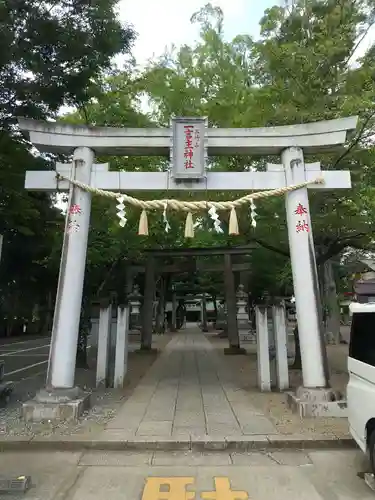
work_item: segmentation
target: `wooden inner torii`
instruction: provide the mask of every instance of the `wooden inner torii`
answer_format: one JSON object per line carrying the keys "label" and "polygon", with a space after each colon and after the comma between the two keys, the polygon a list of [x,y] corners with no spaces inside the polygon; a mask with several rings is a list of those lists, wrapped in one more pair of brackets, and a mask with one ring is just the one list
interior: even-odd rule
{"label": "wooden inner torii", "polygon": [[152,345],[153,319],[153,305],[155,290],[156,277],[159,272],[170,272],[174,273],[186,270],[197,270],[199,266],[189,263],[181,267],[181,264],[172,264],[168,266],[161,267],[157,265],[157,261],[166,257],[170,258],[187,257],[192,258],[222,256],[223,260],[223,264],[218,266],[214,264],[200,267],[202,271],[224,271],[225,294],[227,306],[227,317],[229,348],[225,350],[226,353],[235,354],[239,354],[243,353],[240,344],[237,319],[236,294],[234,272],[237,271],[249,270],[248,264],[233,264],[233,256],[238,255],[249,255],[256,245],[245,245],[247,246],[233,247],[189,248],[169,249],[149,250],[145,251],[146,259],[145,271],[144,298],[141,340],[141,350],[150,350]]}

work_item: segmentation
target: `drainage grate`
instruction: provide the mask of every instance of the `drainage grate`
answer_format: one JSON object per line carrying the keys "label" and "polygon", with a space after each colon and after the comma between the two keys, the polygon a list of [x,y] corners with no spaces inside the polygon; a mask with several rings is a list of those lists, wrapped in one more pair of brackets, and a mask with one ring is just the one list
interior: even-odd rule
{"label": "drainage grate", "polygon": [[20,476],[16,478],[0,478],[0,493],[7,493],[20,492],[24,493],[30,488],[31,484],[31,476]]}

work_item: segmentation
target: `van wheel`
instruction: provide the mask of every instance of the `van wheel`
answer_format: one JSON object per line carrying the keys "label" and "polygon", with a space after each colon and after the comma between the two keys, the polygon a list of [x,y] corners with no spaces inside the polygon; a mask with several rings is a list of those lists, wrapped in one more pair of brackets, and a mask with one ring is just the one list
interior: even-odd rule
{"label": "van wheel", "polygon": [[369,454],[371,469],[372,472],[375,476],[375,430],[373,430],[369,437],[368,446]]}

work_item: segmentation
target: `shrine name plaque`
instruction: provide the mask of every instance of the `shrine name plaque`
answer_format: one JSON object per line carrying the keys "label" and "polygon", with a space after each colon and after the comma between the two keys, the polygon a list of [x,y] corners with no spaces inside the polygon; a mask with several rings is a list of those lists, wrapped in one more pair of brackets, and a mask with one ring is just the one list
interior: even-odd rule
{"label": "shrine name plaque", "polygon": [[207,152],[207,119],[202,117],[174,117],[171,123],[172,134],[171,149],[171,157],[172,177],[177,180],[190,180],[197,181],[205,178],[205,172]]}

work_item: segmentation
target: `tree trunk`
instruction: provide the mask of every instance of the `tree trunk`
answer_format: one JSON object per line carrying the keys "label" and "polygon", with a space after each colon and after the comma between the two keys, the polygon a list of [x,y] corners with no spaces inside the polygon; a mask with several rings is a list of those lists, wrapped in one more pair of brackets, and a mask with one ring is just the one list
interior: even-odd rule
{"label": "tree trunk", "polygon": [[208,332],[207,312],[206,294],[203,292],[201,305],[202,309],[202,331],[204,332]]}
{"label": "tree trunk", "polygon": [[77,346],[76,368],[89,368],[88,364],[87,353],[87,344],[88,336],[90,332],[91,328],[91,310],[88,299],[84,299],[82,302],[81,315],[79,331]]}
{"label": "tree trunk", "polygon": [[329,343],[339,344],[340,340],[340,309],[337,296],[337,292],[335,279],[333,271],[332,263],[330,260],[325,262],[324,267],[324,294],[326,309],[325,335]]}
{"label": "tree trunk", "polygon": [[165,313],[166,297],[166,293],[168,285],[168,279],[162,276],[161,282],[159,299],[157,307],[156,324],[155,328],[157,333],[161,334],[165,332]]}
{"label": "tree trunk", "polygon": [[232,258],[230,254],[224,254],[224,274],[225,288],[227,311],[227,333],[229,341],[229,348],[239,348],[240,346],[238,327],[237,320],[237,309],[236,294],[234,276],[232,264]]}
{"label": "tree trunk", "polygon": [[212,295],[213,306],[214,308],[215,320],[217,317],[218,311],[217,304],[216,295]]}
{"label": "tree trunk", "polygon": [[294,361],[291,367],[293,369],[302,369],[302,363],[301,356],[300,343],[298,330],[298,326],[296,326],[293,331],[294,340],[295,346],[295,354]]}
{"label": "tree trunk", "polygon": [[49,332],[50,334],[52,330],[53,312],[53,304],[52,293],[48,291],[45,309],[45,313],[44,320],[41,327],[41,334],[45,336],[49,335]]}

